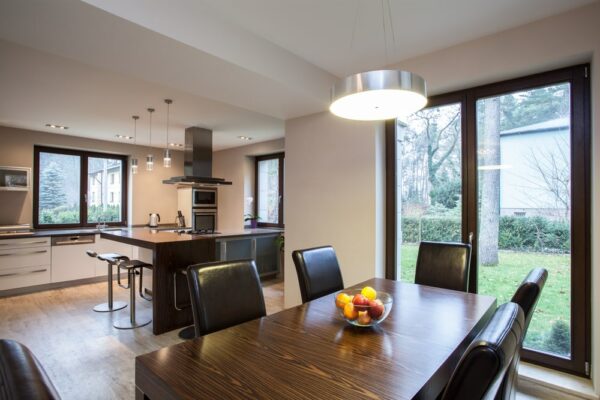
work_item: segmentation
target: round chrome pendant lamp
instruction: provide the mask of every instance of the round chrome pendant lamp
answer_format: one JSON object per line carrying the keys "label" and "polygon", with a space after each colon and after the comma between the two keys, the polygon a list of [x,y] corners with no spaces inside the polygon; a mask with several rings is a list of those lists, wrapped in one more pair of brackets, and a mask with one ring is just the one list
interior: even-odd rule
{"label": "round chrome pendant lamp", "polygon": [[[154,165],[154,158],[153,154],[148,154],[146,157],[146,170],[149,171],[153,171]],[[152,113],[156,110],[152,108],[148,108],[147,110],[149,113],[149,146],[151,146],[152,128]]]}
{"label": "round chrome pendant lamp", "polygon": [[[423,108],[427,103],[426,81],[420,76],[411,72],[399,70],[376,70],[358,73],[337,81],[331,89],[331,98],[330,111],[335,115],[346,119],[368,121],[382,120],[405,117]],[[385,53],[387,62],[387,42],[385,8],[386,3],[388,10],[388,19],[393,35],[393,27],[390,4],[389,0],[382,0],[381,4]],[[356,19],[354,29],[356,28]]]}
{"label": "round chrome pendant lamp", "polygon": [[[131,160],[131,173],[133,174],[137,174],[138,170],[138,160],[136,157],[132,157]],[[134,146],[136,144],[137,128],[137,121],[140,117],[135,115],[131,117],[134,121],[134,134],[133,138],[134,142]]]}

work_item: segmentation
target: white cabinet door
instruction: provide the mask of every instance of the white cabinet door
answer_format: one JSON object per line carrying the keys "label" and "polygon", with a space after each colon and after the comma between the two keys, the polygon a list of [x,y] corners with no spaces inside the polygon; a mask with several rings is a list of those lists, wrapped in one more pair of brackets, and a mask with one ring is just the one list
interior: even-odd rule
{"label": "white cabinet door", "polygon": [[96,259],[90,257],[86,254],[86,250],[94,250],[94,244],[83,244],[79,245],[52,246],[52,268],[51,281],[54,283],[94,277],[95,273]]}

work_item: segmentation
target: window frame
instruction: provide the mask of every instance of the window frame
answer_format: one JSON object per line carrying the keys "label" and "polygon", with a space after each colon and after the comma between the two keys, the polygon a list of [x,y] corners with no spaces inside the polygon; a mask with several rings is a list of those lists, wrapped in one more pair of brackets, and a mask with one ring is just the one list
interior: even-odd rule
{"label": "window frame", "polygon": [[259,192],[258,188],[259,180],[259,165],[260,161],[278,159],[279,179],[279,200],[278,219],[279,223],[260,222],[260,220],[257,220],[257,227],[276,228],[284,228],[284,209],[283,211],[284,203],[284,166],[285,152],[280,152],[271,154],[258,156],[255,157],[255,166],[254,187],[255,199],[253,212],[255,216],[258,216]]}
{"label": "window frame", "polygon": [[[105,153],[90,151],[34,145],[34,174],[33,197],[33,225],[35,229],[57,229],[66,228],[95,227],[99,222],[87,222],[88,215],[87,211],[88,209],[87,194],[89,185],[87,171],[89,158],[108,158],[121,161],[122,174],[121,185],[121,221],[115,222],[107,222],[107,226],[126,226],[128,219],[128,195],[127,191],[128,185],[128,156],[124,155]],[[80,157],[80,173],[79,204],[80,222],[72,224],[39,224],[39,196],[40,174],[40,153],[48,153],[70,155]]]}
{"label": "window frame", "polygon": [[[478,199],[476,103],[479,99],[561,83],[571,83],[571,202],[583,206],[571,208],[571,267],[571,354],[570,359],[556,355],[525,349],[521,352],[523,360],[554,369],[582,376],[589,377],[588,364],[591,358],[591,245],[590,241],[591,221],[591,121],[589,63],[483,85],[430,97],[426,108],[461,102],[462,109],[462,167],[463,201],[462,234],[464,242],[468,241],[469,232],[478,232],[477,210]],[[385,122],[386,146],[386,214],[396,216],[396,205],[397,197],[395,185],[396,177],[396,120],[390,120]],[[387,219],[386,230],[386,278],[396,279],[396,242],[397,230],[395,217]],[[476,293],[478,280],[477,239],[476,233],[473,237],[469,290]]]}

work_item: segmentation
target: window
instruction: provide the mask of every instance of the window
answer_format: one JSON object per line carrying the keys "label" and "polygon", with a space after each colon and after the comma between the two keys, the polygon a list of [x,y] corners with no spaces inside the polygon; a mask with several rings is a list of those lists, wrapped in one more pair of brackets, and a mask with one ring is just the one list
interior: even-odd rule
{"label": "window", "polygon": [[422,240],[467,242],[472,237],[470,291],[495,296],[500,304],[509,301],[521,281],[532,268],[542,266],[548,270],[549,275],[527,333],[522,354],[524,360],[585,376],[590,354],[589,232],[590,220],[590,138],[588,65],[582,65],[432,97],[427,108],[416,113],[403,122],[386,122],[387,141],[388,189],[387,213],[395,216],[387,225],[388,247],[386,277],[413,281],[418,244]]}
{"label": "window", "polygon": [[284,175],[284,152],[276,154],[256,157],[255,191],[256,195],[255,214],[259,217],[258,221],[258,226],[269,227],[284,227],[283,217]]}
{"label": "window", "polygon": [[[123,225],[127,222],[126,180],[127,157],[123,156],[34,146],[34,226],[38,228],[61,227],[94,226],[101,221],[111,225]],[[109,193],[109,182],[122,182],[116,187],[112,186]]]}
{"label": "window", "polygon": [[111,173],[110,176],[110,184],[114,185],[115,183],[115,178],[116,174],[115,173]]}

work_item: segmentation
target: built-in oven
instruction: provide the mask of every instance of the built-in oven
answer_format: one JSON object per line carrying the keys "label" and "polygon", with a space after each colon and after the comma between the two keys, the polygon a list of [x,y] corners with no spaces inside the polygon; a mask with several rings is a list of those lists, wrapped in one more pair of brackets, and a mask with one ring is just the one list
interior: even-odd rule
{"label": "built-in oven", "polygon": [[217,209],[215,208],[211,209],[207,208],[193,208],[192,211],[192,231],[201,231],[212,232],[217,230]]}
{"label": "built-in oven", "polygon": [[217,188],[193,188],[192,191],[192,208],[217,208]]}

